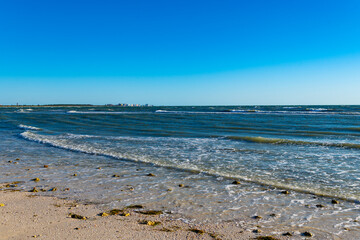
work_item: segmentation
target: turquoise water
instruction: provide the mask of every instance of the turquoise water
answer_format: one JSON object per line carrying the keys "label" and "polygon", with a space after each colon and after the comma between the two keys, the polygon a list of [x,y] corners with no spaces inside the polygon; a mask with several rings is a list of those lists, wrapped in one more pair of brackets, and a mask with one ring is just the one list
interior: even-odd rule
{"label": "turquoise water", "polygon": [[[115,205],[135,201],[151,205],[158,203],[179,213],[193,212],[202,205],[202,212],[215,213],[225,220],[233,219],[236,211],[246,211],[239,206],[258,206],[247,214],[256,214],[260,205],[265,206],[263,212],[275,207],[264,204],[274,198],[279,204],[278,211],[282,211],[281,204],[292,206],[295,200],[303,205],[317,195],[346,200],[348,205],[345,209],[356,209],[360,196],[360,106],[225,106],[203,107],[148,107],[144,108],[104,107],[82,107],[0,108],[0,157],[4,160],[23,158],[17,165],[2,164],[1,172],[8,172],[2,179],[26,180],[37,174],[44,176],[44,185],[70,185],[72,190],[63,194],[98,202]],[[288,189],[294,191],[294,195],[284,197],[279,200],[278,189]],[[242,187],[235,189],[230,183],[234,178],[243,182]],[[193,189],[178,191],[177,185],[182,181]],[[54,169],[35,169],[42,164],[55,165]],[[151,179],[145,175],[151,171],[157,176]],[[79,177],[70,179],[69,174],[77,172]],[[314,218],[310,210],[302,215]],[[288,217],[289,224],[300,219]],[[120,178],[112,179],[111,174],[120,174]],[[135,191],[127,191],[135,185]],[[168,187],[174,189],[169,195]],[[150,193],[144,198],[143,192]]]}

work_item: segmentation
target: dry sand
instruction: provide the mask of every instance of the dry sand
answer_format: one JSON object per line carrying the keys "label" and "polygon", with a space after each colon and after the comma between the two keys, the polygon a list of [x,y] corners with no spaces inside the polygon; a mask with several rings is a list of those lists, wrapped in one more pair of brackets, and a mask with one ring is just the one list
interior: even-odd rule
{"label": "dry sand", "polygon": [[[139,210],[128,210],[131,216],[112,215],[102,217],[98,215],[107,209],[100,209],[98,205],[85,204],[81,204],[74,201],[61,199],[52,197],[39,196],[35,193],[16,191],[2,184],[0,194],[0,206],[0,239],[31,239],[35,238],[44,239],[255,239],[260,236],[266,236],[266,232],[254,233],[252,229],[244,229],[234,223],[229,223],[198,225],[178,220],[171,220],[168,215],[163,215],[151,216],[138,213]],[[77,214],[88,218],[84,220],[72,218],[69,214]],[[148,221],[156,222],[160,222],[160,224],[153,226],[147,224]],[[279,235],[275,239],[288,239],[290,238]],[[197,233],[193,231],[195,229],[204,231],[204,233]]]}

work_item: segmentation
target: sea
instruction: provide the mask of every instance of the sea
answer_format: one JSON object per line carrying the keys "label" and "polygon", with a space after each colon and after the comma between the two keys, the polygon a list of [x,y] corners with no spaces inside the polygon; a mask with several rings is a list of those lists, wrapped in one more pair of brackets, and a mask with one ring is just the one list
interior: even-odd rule
{"label": "sea", "polygon": [[[56,187],[58,191],[45,191],[38,194],[68,198],[112,208],[119,208],[132,204],[141,204],[150,209],[163,209],[171,218],[198,223],[231,221],[250,228],[260,224],[265,228],[273,228],[274,232],[289,228],[296,232],[306,228],[319,233],[329,239],[360,239],[360,106],[163,106],[140,107],[100,106],[68,106],[0,107],[0,182],[23,181],[17,188],[28,191],[33,187],[48,189]],[[38,183],[30,180],[37,177],[41,178]]]}

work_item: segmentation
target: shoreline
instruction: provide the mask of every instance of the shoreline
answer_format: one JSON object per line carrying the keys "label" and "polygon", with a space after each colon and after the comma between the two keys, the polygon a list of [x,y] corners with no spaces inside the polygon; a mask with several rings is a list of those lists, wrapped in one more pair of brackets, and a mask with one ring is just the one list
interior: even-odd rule
{"label": "shoreline", "polygon": [[[144,210],[138,206],[133,206],[118,212],[113,209],[104,209],[94,204],[88,204],[79,202],[72,200],[48,196],[40,196],[35,193],[16,190],[15,184],[9,183],[0,184],[0,230],[1,234],[0,239],[30,239],[34,238],[51,239],[214,239],[218,240],[223,239],[267,239],[262,237],[273,237],[273,239],[290,239],[282,234],[271,234],[265,230],[263,231],[259,225],[257,229],[247,229],[233,222],[200,224],[187,222],[183,220],[178,220],[172,219],[170,215],[164,214],[159,214],[146,209]],[[298,235],[299,239],[304,239]]]}
{"label": "shoreline", "polygon": [[[100,202],[92,202],[85,199],[79,200],[65,194],[70,190],[62,183],[51,185],[36,185],[44,179],[41,173],[32,173],[22,181],[10,182],[15,180],[10,176],[2,179],[0,186],[0,230],[1,234],[0,239],[30,239],[34,238],[53,239],[215,239],[219,240],[232,239],[254,239],[263,240],[304,239],[344,239],[315,226],[303,226],[299,223],[291,226],[277,223],[268,223],[269,216],[263,215],[248,215],[241,211],[235,220],[215,221],[216,215],[207,215],[210,220],[205,223],[178,213],[174,215],[159,203],[149,205],[145,203],[142,208],[128,207],[132,204],[126,203],[115,215],[111,215],[113,209],[108,205],[104,205]],[[6,161],[19,167],[25,162],[18,159]],[[163,212],[158,215],[147,215],[140,212],[152,210]],[[350,237],[352,231],[359,231],[355,228],[344,229]],[[47,165],[41,165],[38,169],[53,169]],[[290,196],[286,193],[277,195],[283,197]],[[326,207],[320,204],[316,208],[320,209]],[[76,218],[80,216],[85,216],[86,220]],[[26,171],[26,166],[21,166],[22,171]],[[152,194],[149,192],[142,192],[143,195]],[[40,195],[43,191],[48,195]],[[346,239],[357,239],[352,237]],[[273,202],[272,206],[278,203]],[[16,160],[20,164],[15,164]],[[37,191],[32,191],[36,187]],[[71,214],[75,214],[73,219]],[[282,217],[276,213],[277,217]]]}

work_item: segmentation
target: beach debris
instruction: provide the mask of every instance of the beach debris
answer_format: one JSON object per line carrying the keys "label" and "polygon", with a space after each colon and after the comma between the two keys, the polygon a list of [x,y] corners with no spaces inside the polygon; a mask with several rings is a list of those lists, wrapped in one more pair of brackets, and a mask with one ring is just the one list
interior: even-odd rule
{"label": "beach debris", "polygon": [[128,206],[127,206],[123,209],[140,209],[145,208],[141,205],[130,205]]}
{"label": "beach debris", "polygon": [[233,185],[237,185],[241,184],[241,182],[237,180],[236,180],[232,182]]}
{"label": "beach debris", "polygon": [[204,231],[199,229],[193,228],[191,229],[189,229],[189,231],[199,234],[203,234],[206,232]]}
{"label": "beach debris", "polygon": [[120,177],[120,175],[115,174],[111,177]]}
{"label": "beach debris", "polygon": [[45,168],[46,168],[50,167],[47,165],[42,166]]}
{"label": "beach debris", "polygon": [[333,199],[331,202],[333,204],[339,204],[339,201]]}
{"label": "beach debris", "polygon": [[219,234],[213,233],[208,233],[210,237],[211,237],[216,240],[221,240],[221,238],[219,238]]}
{"label": "beach debris", "polygon": [[15,159],[16,161],[20,161],[20,159],[18,158]]}
{"label": "beach debris", "polygon": [[252,217],[255,219],[258,219],[256,220],[262,219],[262,217],[257,215]]}
{"label": "beach debris", "polygon": [[289,232],[285,232],[287,233],[284,233],[281,235],[286,236],[293,236],[293,234]]}
{"label": "beach debris", "polygon": [[255,238],[257,240],[278,240],[278,239],[272,236],[260,236]]}
{"label": "beach debris", "polygon": [[253,230],[253,233],[261,233],[261,230],[260,229],[257,229]]}
{"label": "beach debris", "polygon": [[162,223],[157,221],[143,220],[143,221],[139,221],[139,224],[144,224],[150,226],[154,226],[159,225]]}
{"label": "beach debris", "polygon": [[75,174],[74,172],[73,176],[77,176],[76,172]]}
{"label": "beach debris", "polygon": [[125,216],[126,217],[130,216],[130,213],[125,213],[125,212],[121,214],[121,216]]}
{"label": "beach debris", "polygon": [[79,230],[79,228],[77,227],[75,228],[73,229],[75,230]]}
{"label": "beach debris", "polygon": [[150,177],[157,176],[151,173],[150,173],[145,176],[152,176]]}
{"label": "beach debris", "polygon": [[290,194],[290,192],[286,190],[279,192],[282,194]]}
{"label": "beach debris", "polygon": [[71,188],[66,188],[62,191],[69,191],[70,189]]}
{"label": "beach debris", "polygon": [[106,212],[110,215],[117,215],[123,213],[123,210],[119,209],[114,209],[110,210],[109,212]]}
{"label": "beach debris", "polygon": [[302,235],[306,237],[311,237],[314,235],[310,232],[306,231],[307,232],[303,232]]}
{"label": "beach debris", "polygon": [[172,188],[168,188],[167,191],[169,192],[174,190]]}
{"label": "beach debris", "polygon": [[134,191],[134,188],[132,187],[129,188],[130,191]]}
{"label": "beach debris", "polygon": [[181,187],[184,187],[184,184],[180,184],[177,186]]}
{"label": "beach debris", "polygon": [[42,192],[46,192],[48,190],[41,188],[40,191]]}
{"label": "beach debris", "polygon": [[317,204],[316,207],[319,208],[324,208],[325,206],[321,204]]}
{"label": "beach debris", "polygon": [[97,169],[101,170],[103,168],[99,167]]}
{"label": "beach debris", "polygon": [[109,214],[105,212],[98,214],[102,217],[110,216],[109,215]]}
{"label": "beach debris", "polygon": [[12,163],[14,161],[10,160],[9,159],[8,163]]}
{"label": "beach debris", "polygon": [[273,213],[268,216],[272,217],[276,217],[278,215],[275,213]]}
{"label": "beach debris", "polygon": [[139,213],[146,215],[159,215],[163,214],[163,211],[158,210],[160,211],[154,210],[148,210],[146,211],[139,211]]}
{"label": "beach debris", "polygon": [[32,192],[38,192],[38,191],[35,186],[32,190],[29,191]]}
{"label": "beach debris", "polygon": [[15,162],[12,163],[17,164],[19,163],[15,161]]}
{"label": "beach debris", "polygon": [[35,182],[37,182],[41,180],[39,178],[35,178],[31,180]]}
{"label": "beach debris", "polygon": [[70,217],[76,219],[85,220],[88,219],[84,216],[83,216],[76,214],[70,213],[69,215]]}
{"label": "beach debris", "polygon": [[58,188],[54,187],[50,189],[48,190],[50,191],[57,191],[57,189]]}
{"label": "beach debris", "polygon": [[4,203],[0,203],[0,207],[4,207],[6,205]]}

